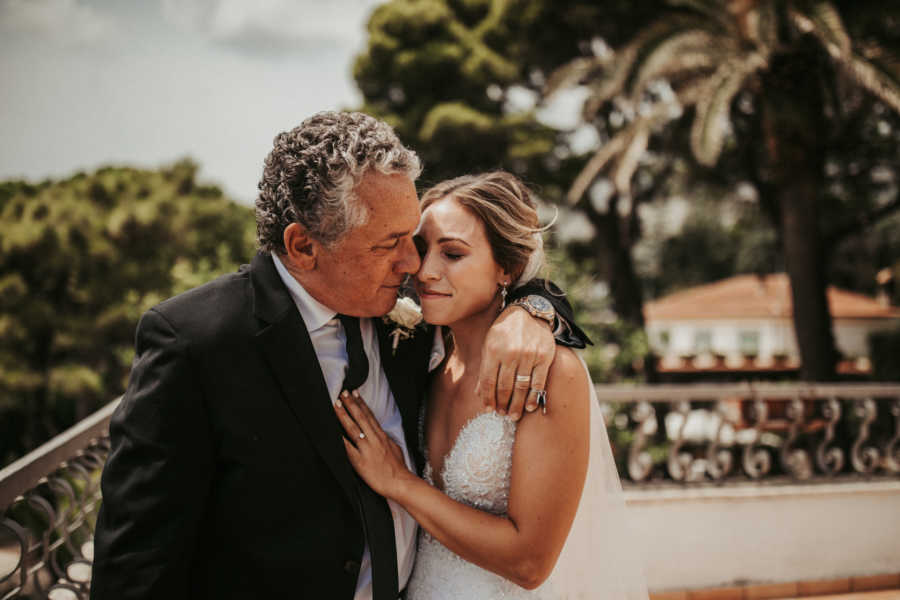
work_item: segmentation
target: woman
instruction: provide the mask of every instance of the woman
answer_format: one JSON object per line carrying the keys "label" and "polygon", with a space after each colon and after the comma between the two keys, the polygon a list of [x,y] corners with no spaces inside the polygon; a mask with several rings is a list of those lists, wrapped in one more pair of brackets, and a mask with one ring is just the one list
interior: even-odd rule
{"label": "woman", "polygon": [[[504,304],[507,290],[518,282],[531,280],[544,265],[540,229],[535,205],[525,185],[505,172],[453,179],[429,190],[422,198],[422,219],[416,241],[423,259],[415,282],[426,322],[446,327],[447,355],[433,372],[421,427],[426,464],[423,480],[407,470],[398,447],[386,436],[358,394],[344,395],[336,404],[337,415],[349,436],[345,443],[352,466],[373,490],[403,506],[421,526],[416,567],[407,589],[408,600],[511,598],[630,598],[646,596],[635,572],[610,563],[626,539],[613,528],[623,515],[619,485],[587,371],[579,357],[569,348],[559,347],[545,386],[553,408],[546,414],[529,414],[521,419],[485,411],[473,391],[479,370],[484,336]],[[597,562],[606,556],[607,563],[597,575]],[[583,489],[586,499],[579,510]]]}

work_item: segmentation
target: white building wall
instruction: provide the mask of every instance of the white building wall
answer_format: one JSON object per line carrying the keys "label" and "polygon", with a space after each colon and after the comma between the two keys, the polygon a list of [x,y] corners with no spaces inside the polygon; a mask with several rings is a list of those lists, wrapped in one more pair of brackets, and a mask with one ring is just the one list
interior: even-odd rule
{"label": "white building wall", "polygon": [[[740,331],[757,331],[759,335],[759,359],[763,362],[769,362],[774,354],[784,353],[791,357],[800,357],[791,319],[718,319],[650,320],[646,325],[652,348],[665,359],[674,360],[686,354],[696,354],[695,340],[697,331],[708,330],[712,335],[711,351],[735,358],[741,357],[740,340]],[[887,319],[839,319],[834,322],[833,329],[837,348],[846,357],[860,357],[869,355],[868,337],[871,332],[895,328],[899,321]],[[663,331],[669,331],[669,343],[665,348],[660,337]]]}
{"label": "white building wall", "polygon": [[842,319],[835,322],[833,328],[837,349],[846,357],[854,357],[869,356],[868,335],[873,332],[894,329],[898,324],[897,320],[883,319]]}
{"label": "white building wall", "polygon": [[[755,331],[759,334],[758,349],[760,358],[768,358],[775,353],[797,354],[797,346],[791,321],[784,319],[700,319],[694,320],[648,321],[647,328],[652,347],[663,356],[677,357],[698,352],[695,345],[696,333],[701,330],[708,330],[712,333],[711,351],[733,357],[741,357],[740,337],[741,331]],[[669,343],[667,348],[663,348],[660,335],[665,331],[669,331]]]}
{"label": "white building wall", "polygon": [[747,584],[781,583],[898,573],[900,566],[900,481],[854,483],[626,491],[626,498],[632,532],[641,548],[649,589],[656,592]]}

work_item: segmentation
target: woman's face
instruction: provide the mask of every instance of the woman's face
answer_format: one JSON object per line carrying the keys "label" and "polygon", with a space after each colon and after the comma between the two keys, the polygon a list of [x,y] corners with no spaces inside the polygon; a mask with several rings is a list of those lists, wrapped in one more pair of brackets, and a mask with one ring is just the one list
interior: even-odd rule
{"label": "woman's face", "polygon": [[499,307],[498,284],[511,280],[495,261],[487,239],[484,224],[476,215],[449,196],[433,203],[424,211],[415,241],[423,262],[416,276],[416,285],[425,321],[438,325],[450,325],[474,315],[490,310],[493,317]]}

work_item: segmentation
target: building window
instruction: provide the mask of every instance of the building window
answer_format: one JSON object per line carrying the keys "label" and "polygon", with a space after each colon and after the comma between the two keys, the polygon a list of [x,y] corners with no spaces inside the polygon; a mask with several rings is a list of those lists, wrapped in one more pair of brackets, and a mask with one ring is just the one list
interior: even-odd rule
{"label": "building window", "polygon": [[739,332],[739,349],[741,354],[745,356],[758,356],[759,352],[759,331],[744,330]]}
{"label": "building window", "polygon": [[696,330],[694,337],[694,350],[697,355],[711,352],[712,342],[712,330],[704,329],[702,330]]}

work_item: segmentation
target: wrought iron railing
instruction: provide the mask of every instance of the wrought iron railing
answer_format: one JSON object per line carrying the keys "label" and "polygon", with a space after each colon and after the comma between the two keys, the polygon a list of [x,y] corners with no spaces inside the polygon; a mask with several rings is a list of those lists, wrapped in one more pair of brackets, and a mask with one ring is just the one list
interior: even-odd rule
{"label": "wrought iron railing", "polygon": [[[900,476],[900,384],[745,384],[712,385],[596,386],[620,472],[627,486],[640,489],[667,482],[671,485],[696,485],[699,481],[726,486],[744,481],[771,484],[824,480],[895,478]],[[92,535],[100,498],[99,476],[109,449],[106,430],[117,400],[0,472],[0,600],[15,598],[47,598],[53,600],[84,600],[88,595],[93,548]]]}
{"label": "wrought iron railing", "polygon": [[108,452],[107,429],[117,400],[12,464],[0,472],[0,600],[15,598],[37,598],[53,600],[83,600],[88,597],[93,551],[93,534],[95,521],[101,498],[99,477]]}
{"label": "wrought iron railing", "polygon": [[678,483],[757,481],[776,483],[850,478],[897,477],[900,469],[900,384],[743,384],[628,386],[597,386],[598,395],[606,413],[608,428],[622,478],[626,485],[668,481]]}

